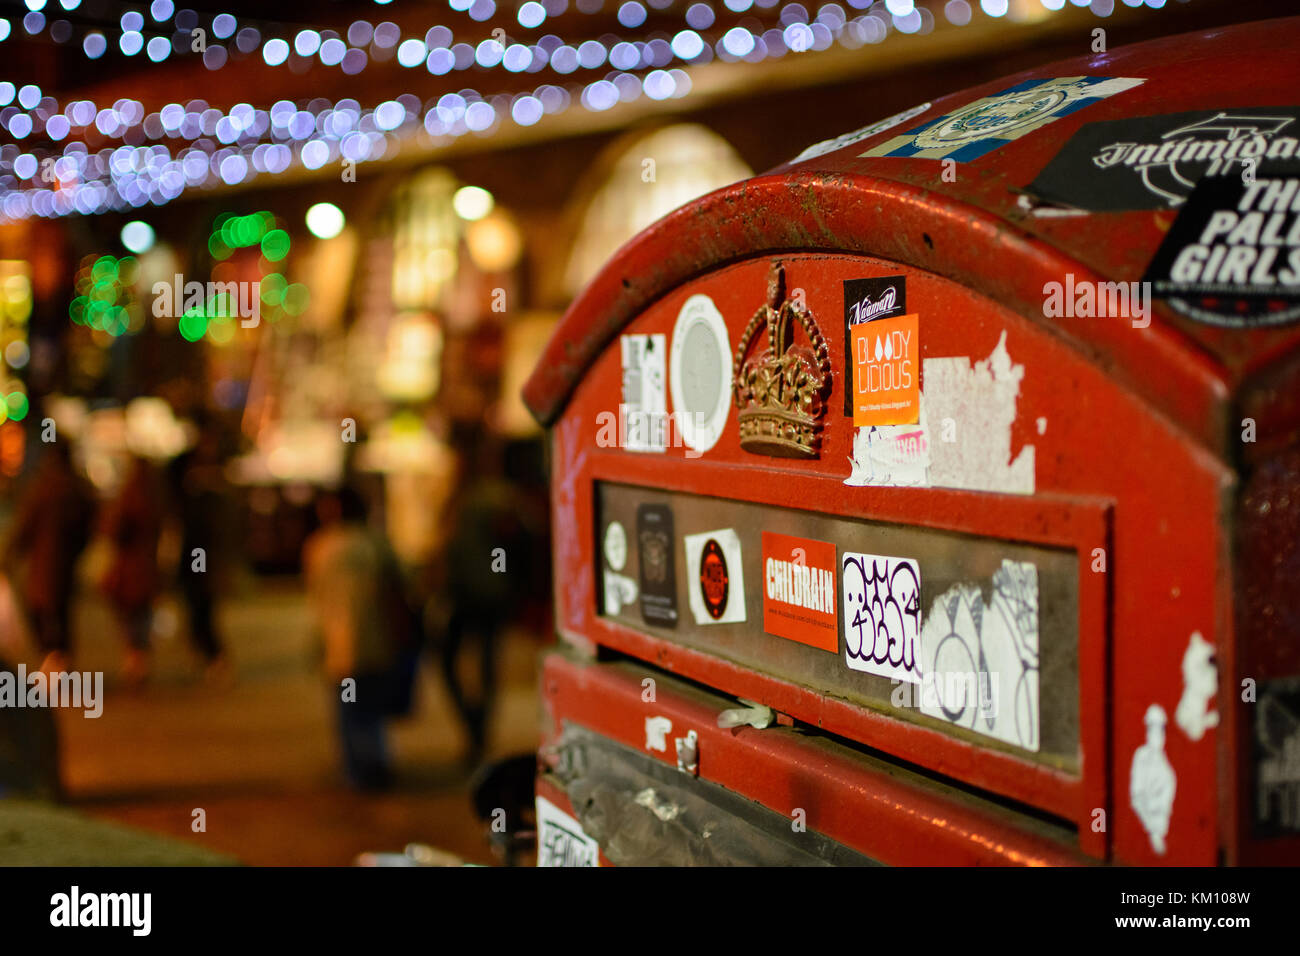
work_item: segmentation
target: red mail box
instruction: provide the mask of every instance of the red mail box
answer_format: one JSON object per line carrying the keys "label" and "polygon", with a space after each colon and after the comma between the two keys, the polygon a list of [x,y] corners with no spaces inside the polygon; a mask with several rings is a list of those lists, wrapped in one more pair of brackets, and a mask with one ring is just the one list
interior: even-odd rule
{"label": "red mail box", "polygon": [[[1300,85],[1300,19],[1173,38],[1055,64],[925,104],[808,150],[789,165],[712,193],[658,222],[620,250],[568,311],[524,393],[551,435],[557,627],[566,649],[546,665],[546,748],[554,764],[565,732],[590,734],[673,768],[680,798],[741,793],[783,819],[804,808],[808,843],[779,846],[830,861],[929,862],[1017,861],[1197,864],[1300,861]],[[620,833],[568,798],[596,787],[637,800],[605,765],[552,771],[539,786],[575,827]],[[616,860],[634,863],[652,854],[651,844],[621,837]],[[719,735],[717,715],[740,707],[758,716]]]}

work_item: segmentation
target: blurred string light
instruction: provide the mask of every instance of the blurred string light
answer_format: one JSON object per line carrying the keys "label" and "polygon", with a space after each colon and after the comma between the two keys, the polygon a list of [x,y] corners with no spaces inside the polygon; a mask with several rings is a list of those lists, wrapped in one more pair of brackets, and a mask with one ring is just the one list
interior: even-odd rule
{"label": "blurred string light", "polygon": [[[79,127],[93,126],[102,133],[117,133],[123,125],[143,124],[149,134],[193,140],[174,149],[165,144],[107,147],[93,151],[80,141],[64,143],[61,154],[9,143],[0,146],[0,182],[8,173],[31,188],[10,188],[0,195],[0,215],[9,218],[95,213],[165,204],[190,189],[245,182],[262,175],[281,173],[296,163],[313,170],[343,160],[361,162],[377,159],[419,135],[441,141],[471,133],[489,133],[508,118],[523,127],[570,108],[575,99],[594,110],[643,95],[655,99],[684,96],[690,91],[690,79],[682,70],[659,70],[643,78],[619,74],[591,86],[619,91],[613,101],[594,102],[585,88],[575,87],[576,97],[563,87],[547,85],[516,95],[498,94],[486,99],[471,89],[422,102],[409,93],[365,111],[355,100],[314,100],[304,106],[283,99],[266,112],[241,103],[224,113],[199,100],[170,105],[142,119],[143,108],[137,101],[123,100],[101,110],[88,100],[72,101],[60,116]],[[0,83],[0,101],[9,92]]]}
{"label": "blurred string light", "polygon": [[463,186],[457,190],[453,196],[452,204],[455,212],[462,219],[469,222],[473,222],[482,219],[488,215],[494,207],[495,201],[492,195],[488,190],[474,186]]}
{"label": "blurred string light", "polygon": [[[474,66],[532,73],[547,67],[562,74],[605,68],[604,76],[583,84],[546,84],[519,92],[487,95],[469,88],[424,101],[408,93],[365,110],[350,97],[334,103],[319,97],[304,104],[283,100],[264,110],[242,102],[224,112],[201,100],[171,103],[149,114],[140,102],[121,98],[108,107],[83,98],[61,105],[35,85],[0,82],[0,124],[15,142],[0,146],[0,219],[88,214],[165,204],[191,189],[237,184],[299,166],[315,170],[333,163],[374,161],[422,135],[437,142],[471,133],[488,134],[507,121],[526,128],[576,105],[595,113],[643,97],[656,100],[684,97],[692,88],[688,73],[670,66],[675,58],[756,62],[795,50],[825,50],[835,43],[851,47],[881,43],[892,29],[904,33],[929,32],[935,17],[912,0],[847,0],[848,8],[870,11],[850,19],[843,6],[831,2],[818,7],[814,18],[800,2],[780,5],[777,26],[760,33],[742,25],[723,30],[712,42],[692,28],[642,41],[587,41],[573,46],[550,34],[532,44],[454,43],[450,28],[434,26],[420,42],[428,51],[425,67],[439,75]],[[395,48],[398,61],[416,64],[417,47],[406,45],[396,24],[356,21],[346,30],[349,47],[329,31],[302,30],[294,37],[295,45],[341,63],[365,45]],[[956,26],[971,22],[976,0],[948,0],[943,15]],[[151,18],[196,18],[194,11],[179,11],[167,0],[157,0],[148,8]],[[262,45],[263,58],[288,59],[290,44],[275,37]],[[639,0],[628,0],[617,8],[625,26],[647,12]],[[129,138],[134,144],[92,150],[83,140]],[[986,16],[1006,11],[1006,0],[978,0]],[[725,8],[739,14],[756,5],[749,0],[724,0]],[[129,12],[121,18],[126,26],[148,28],[143,14]],[[223,33],[244,36],[233,16],[216,27]],[[92,31],[85,41],[102,55],[108,41]],[[530,23],[538,13],[525,2],[518,10]],[[702,26],[709,19],[697,9],[692,21]],[[535,4],[550,17],[555,3]],[[776,8],[776,0],[761,0],[756,6]],[[160,140],[189,140],[172,148]]]}
{"label": "blurred string light", "polygon": [[120,235],[121,242],[127,250],[138,255],[146,252],[153,247],[155,240],[155,233],[151,226],[141,220],[134,220],[123,226]]}
{"label": "blurred string light", "polygon": [[[191,30],[206,29],[215,41],[226,41],[242,56],[260,52],[264,63],[277,67],[289,63],[291,52],[356,75],[375,59],[388,60],[395,50],[398,64],[409,69],[424,65],[435,76],[475,66],[533,73],[549,67],[563,73],[599,67],[620,44],[644,47],[656,39],[668,44],[672,55],[686,62],[707,61],[738,45],[753,52],[733,57],[759,60],[791,51],[825,50],[835,43],[853,48],[872,41],[863,34],[877,30],[864,16],[907,34],[933,25],[934,14],[912,0],[846,0],[818,5],[792,0],[723,0],[722,6],[731,14],[755,13],[758,7],[776,18],[779,28],[765,30],[752,18],[734,26],[718,22],[717,4],[686,2],[679,11],[684,28],[648,42],[608,35],[580,42],[547,35],[534,42],[458,41],[451,27],[438,23],[419,35],[403,36],[400,25],[355,20],[343,31],[292,26],[258,18],[242,21],[225,12],[202,18],[194,10],[177,10],[171,0],[156,0],[150,6],[150,19],[134,9],[121,16],[118,47],[125,56],[136,56],[143,49],[152,61],[161,62],[173,52],[191,54]],[[567,0],[527,0],[516,9],[514,20],[525,31],[540,29],[547,21],[571,10],[581,14],[602,14],[604,3],[580,0],[571,8]],[[616,5],[617,22],[629,30],[646,24],[649,5],[666,17],[672,0],[624,0]],[[497,14],[494,0],[451,0],[451,9],[481,23]],[[211,42],[201,55],[207,69],[220,69],[231,60],[231,51],[220,42]],[[101,30],[91,29],[83,39],[83,51],[91,60],[101,58],[109,46]],[[980,11],[995,19],[1007,15],[1009,0],[979,0]],[[1090,6],[1103,18],[1113,11],[1113,0],[1070,0],[1076,6]],[[950,23],[963,26],[970,19],[960,6],[944,5]],[[1039,0],[1046,10],[1062,10],[1066,0]],[[716,37],[711,41],[690,35],[712,29]],[[1147,6],[1161,8],[1165,0],[1145,0]],[[1127,5],[1142,6],[1144,0],[1124,0]],[[750,41],[742,41],[737,31],[750,33]],[[0,20],[0,34],[8,28],[8,21]],[[587,53],[576,58],[574,54],[585,46]]]}
{"label": "blurred string light", "polygon": [[308,230],[315,236],[322,239],[332,239],[342,232],[345,222],[343,211],[337,205],[327,202],[315,203],[308,209],[305,219]]}
{"label": "blurred string light", "polygon": [[133,292],[139,269],[137,260],[132,256],[118,258],[111,255],[92,256],[83,259],[75,277],[75,290],[77,294],[69,305],[69,316],[75,324],[115,338],[142,327],[142,313]]}

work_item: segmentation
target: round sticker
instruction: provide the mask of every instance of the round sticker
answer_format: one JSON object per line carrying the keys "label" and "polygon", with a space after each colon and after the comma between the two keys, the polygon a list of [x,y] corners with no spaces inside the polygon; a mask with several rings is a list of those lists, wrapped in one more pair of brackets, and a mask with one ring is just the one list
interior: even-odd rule
{"label": "round sticker", "polygon": [[1043,88],[1036,86],[1022,91],[1008,92],[979,101],[950,115],[934,126],[924,130],[916,136],[915,144],[918,149],[954,148],[963,144],[995,137],[1012,140],[1020,135],[1021,130],[1050,116],[1067,101],[1067,91],[1059,88]]}
{"label": "round sticker", "polygon": [[710,538],[702,548],[699,573],[699,582],[706,610],[714,620],[720,619],[725,612],[729,594],[729,578],[725,556],[721,547],[715,539]]}
{"label": "round sticker", "polygon": [[685,445],[696,451],[703,452],[712,448],[721,436],[731,410],[731,359],[728,335],[723,317],[707,295],[697,294],[687,299],[678,315],[672,338],[669,381],[676,423]]}
{"label": "round sticker", "polygon": [[621,572],[625,567],[627,555],[627,542],[625,530],[620,522],[612,521],[607,527],[604,539],[604,553],[609,566],[616,572]]}

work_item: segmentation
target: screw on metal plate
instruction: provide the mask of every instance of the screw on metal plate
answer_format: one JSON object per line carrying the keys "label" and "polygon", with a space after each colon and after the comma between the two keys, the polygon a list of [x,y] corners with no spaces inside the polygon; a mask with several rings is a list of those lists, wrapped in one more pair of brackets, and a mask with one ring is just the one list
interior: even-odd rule
{"label": "screw on metal plate", "polygon": [[677,759],[678,770],[694,776],[698,775],[698,736],[696,731],[692,730],[685,737],[677,738],[675,742]]}
{"label": "screw on metal plate", "polygon": [[759,729],[768,728],[775,720],[775,714],[769,707],[740,698],[740,703],[747,706],[726,709],[719,713],[717,719],[717,724],[719,728],[725,729],[747,725]]}

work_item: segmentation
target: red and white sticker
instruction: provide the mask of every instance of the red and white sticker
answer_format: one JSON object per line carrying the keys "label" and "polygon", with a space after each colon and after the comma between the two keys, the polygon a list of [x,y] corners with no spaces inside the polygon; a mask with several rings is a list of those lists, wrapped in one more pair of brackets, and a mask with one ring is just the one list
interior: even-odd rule
{"label": "red and white sticker", "polygon": [[763,606],[764,610],[764,630],[768,633],[835,653],[838,647],[836,584],[836,549],[834,544],[763,531],[762,538],[764,578]]}

